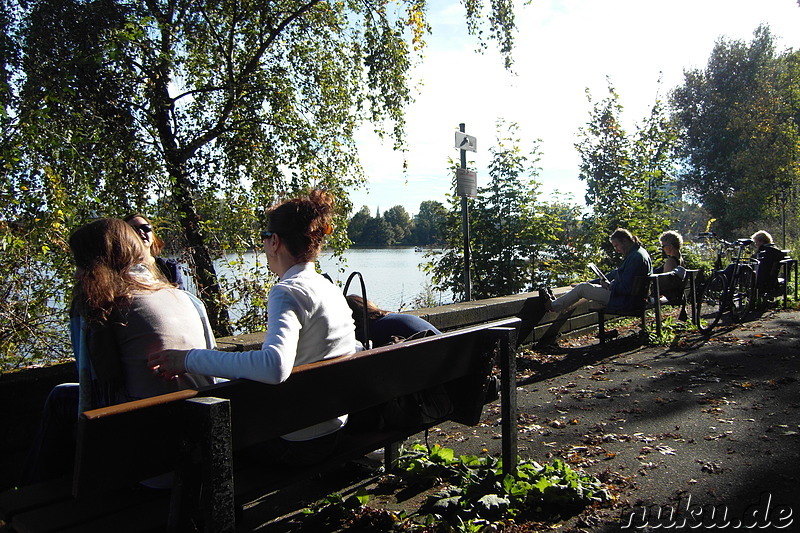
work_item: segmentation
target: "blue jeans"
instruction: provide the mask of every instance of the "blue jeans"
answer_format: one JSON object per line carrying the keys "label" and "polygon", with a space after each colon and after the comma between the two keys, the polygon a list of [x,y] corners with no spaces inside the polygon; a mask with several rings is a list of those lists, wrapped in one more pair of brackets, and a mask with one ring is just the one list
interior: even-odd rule
{"label": "blue jeans", "polygon": [[76,427],[78,409],[79,387],[78,383],[64,383],[53,388],[49,394],[44,406],[39,427],[27,459],[21,484],[26,485],[60,477],[71,474],[75,455]]}

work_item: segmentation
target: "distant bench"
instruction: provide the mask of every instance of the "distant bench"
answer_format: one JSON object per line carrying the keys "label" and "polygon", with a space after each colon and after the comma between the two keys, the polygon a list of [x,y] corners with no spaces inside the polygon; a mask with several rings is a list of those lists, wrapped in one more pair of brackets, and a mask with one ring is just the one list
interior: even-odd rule
{"label": "distant bench", "polygon": [[[197,390],[187,390],[85,412],[79,419],[76,459],[73,480],[62,479],[4,492],[0,497],[0,517],[21,533],[59,531],[83,532],[188,530],[193,523],[206,532],[233,532],[243,504],[281,486],[325,470],[384,447],[387,468],[395,464],[401,441],[448,419],[471,425],[479,423],[486,396],[493,365],[498,358],[501,370],[502,453],[507,472],[514,472],[517,458],[515,352],[518,318],[511,318],[297,367],[288,380],[279,385],[268,385],[246,380],[236,380]],[[453,403],[453,412],[443,419],[406,428],[346,427],[333,457],[311,467],[283,468],[258,464],[245,457],[249,447],[345,413],[353,418],[393,399],[439,386],[446,386]],[[173,469],[177,474],[172,490],[162,491],[139,488],[138,482]]]}
{"label": "distant bench", "polygon": [[[662,296],[661,282],[668,276],[673,276],[670,272],[637,277],[634,281],[633,290],[634,295],[644,302],[643,306],[633,309],[614,310],[598,309],[598,337],[601,344],[607,340],[605,325],[607,315],[627,316],[641,318],[641,327],[643,331],[647,331],[646,320],[646,314],[648,310],[654,310],[655,316],[654,322],[657,336],[661,337],[662,327],[662,307],[669,305],[682,307],[682,317],[691,319],[692,323],[696,322],[697,278],[699,270],[687,268],[680,297],[671,301]],[[686,306],[690,307],[691,315],[686,314]]]}

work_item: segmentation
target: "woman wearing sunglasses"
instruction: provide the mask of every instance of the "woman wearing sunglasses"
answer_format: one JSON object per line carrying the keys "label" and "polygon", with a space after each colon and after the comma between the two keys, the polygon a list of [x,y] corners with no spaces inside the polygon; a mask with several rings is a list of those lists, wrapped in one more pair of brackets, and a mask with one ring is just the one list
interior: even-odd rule
{"label": "woman wearing sunglasses", "polygon": [[[270,384],[286,381],[295,366],[352,353],[357,350],[355,327],[349,307],[339,288],[315,271],[315,261],[323,246],[325,237],[333,232],[334,199],[329,193],[314,189],[305,196],[284,201],[268,210],[268,228],[260,233],[270,270],[281,279],[269,291],[267,306],[268,315],[266,336],[260,350],[241,352],[225,352],[201,349],[183,350],[166,350],[149,357],[149,364],[153,371],[170,378],[190,372],[229,378],[246,378]],[[346,415],[285,435],[259,452],[265,459],[285,464],[308,464],[322,459],[332,452],[347,419]],[[265,423],[269,423],[269,413],[265,413]]]}
{"label": "woman wearing sunglasses", "polygon": [[184,280],[178,262],[173,259],[167,259],[159,256],[164,247],[165,243],[155,232],[150,221],[143,215],[139,213],[127,215],[123,220],[133,228],[144,243],[149,252],[150,257],[155,263],[159,270],[169,282],[174,284],[180,289],[185,290]]}

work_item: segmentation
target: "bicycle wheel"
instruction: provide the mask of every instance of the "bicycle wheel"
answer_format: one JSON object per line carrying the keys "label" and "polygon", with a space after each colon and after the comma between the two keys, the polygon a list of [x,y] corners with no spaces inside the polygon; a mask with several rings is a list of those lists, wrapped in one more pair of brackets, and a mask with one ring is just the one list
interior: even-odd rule
{"label": "bicycle wheel", "polygon": [[754,293],[755,287],[755,276],[753,270],[748,266],[742,265],[732,286],[731,303],[731,313],[735,321],[742,322],[751,308],[755,297]]}
{"label": "bicycle wheel", "polygon": [[714,272],[704,285],[697,301],[697,326],[700,331],[705,334],[709,334],[719,321],[721,316],[725,309],[724,300],[725,296],[726,280],[725,275],[719,272]]}

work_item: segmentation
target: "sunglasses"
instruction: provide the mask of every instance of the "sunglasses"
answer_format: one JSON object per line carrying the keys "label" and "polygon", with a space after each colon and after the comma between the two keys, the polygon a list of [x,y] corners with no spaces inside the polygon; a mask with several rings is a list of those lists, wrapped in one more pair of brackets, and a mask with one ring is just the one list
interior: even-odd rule
{"label": "sunglasses", "polygon": [[263,229],[260,233],[261,241],[271,238],[275,233],[270,231],[264,230]]}
{"label": "sunglasses", "polygon": [[149,224],[142,224],[138,225],[131,225],[131,227],[135,230],[140,231],[144,233],[150,233],[152,230],[152,226]]}

